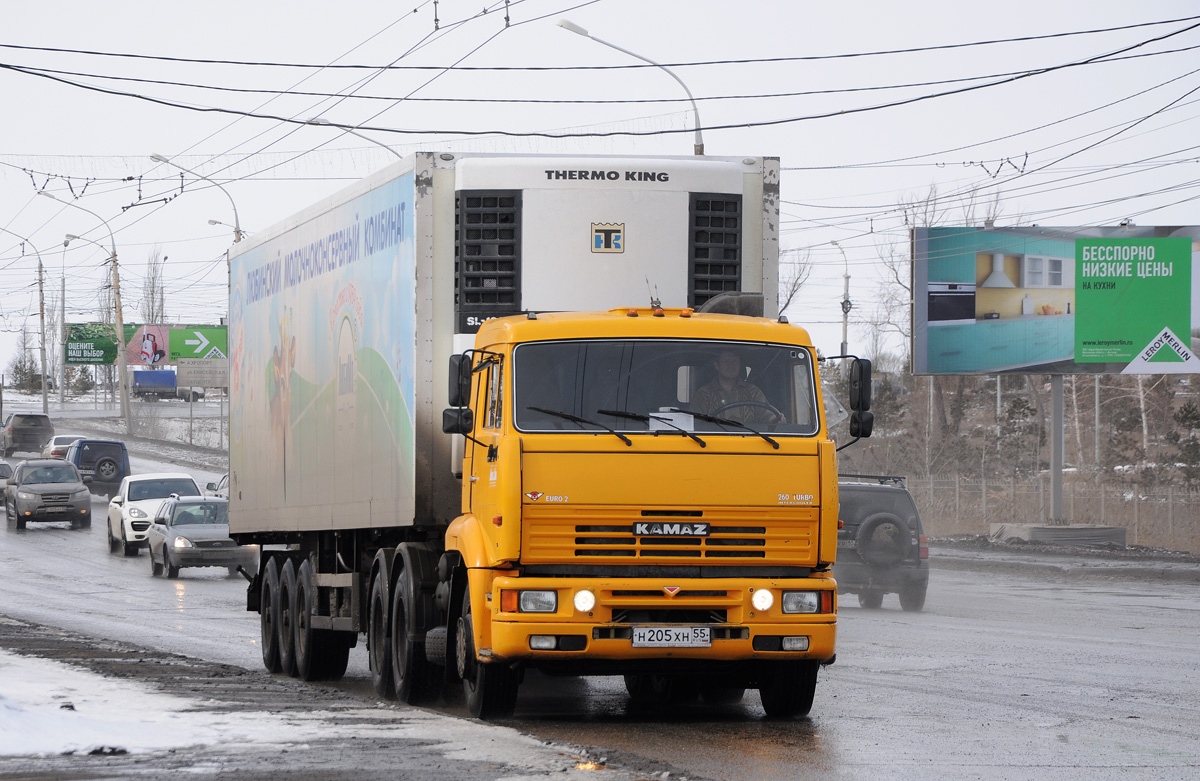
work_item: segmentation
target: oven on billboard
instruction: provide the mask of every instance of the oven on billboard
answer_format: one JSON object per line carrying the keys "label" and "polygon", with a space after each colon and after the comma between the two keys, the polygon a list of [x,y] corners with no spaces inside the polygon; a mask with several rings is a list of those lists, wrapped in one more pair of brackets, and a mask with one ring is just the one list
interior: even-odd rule
{"label": "oven on billboard", "polygon": [[931,325],[962,324],[975,322],[976,317],[975,310],[976,285],[961,283],[929,283],[928,288],[928,320]]}

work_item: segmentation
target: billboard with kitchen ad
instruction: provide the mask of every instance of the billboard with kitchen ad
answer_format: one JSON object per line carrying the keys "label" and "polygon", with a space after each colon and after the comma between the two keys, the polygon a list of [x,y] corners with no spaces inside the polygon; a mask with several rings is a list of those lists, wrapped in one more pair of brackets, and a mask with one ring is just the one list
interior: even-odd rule
{"label": "billboard with kitchen ad", "polygon": [[915,229],[912,233],[913,281],[913,367],[916,374],[991,374],[1005,372],[1049,374],[1113,373],[1147,374],[1200,373],[1200,363],[1192,333],[1200,324],[1200,227],[1146,227],[1129,225],[1112,227],[1008,228],[941,227]]}

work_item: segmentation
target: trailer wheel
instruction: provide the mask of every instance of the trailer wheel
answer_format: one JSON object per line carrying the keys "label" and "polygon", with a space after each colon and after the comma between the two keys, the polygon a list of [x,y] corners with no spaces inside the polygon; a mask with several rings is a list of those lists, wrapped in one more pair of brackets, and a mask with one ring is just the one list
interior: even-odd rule
{"label": "trailer wheel", "polygon": [[393,586],[391,597],[391,611],[388,624],[390,631],[390,659],[396,697],[407,704],[417,704],[428,700],[431,692],[434,674],[425,655],[423,645],[418,645],[414,639],[414,615],[412,603],[414,590],[413,571],[406,566],[399,574]]}
{"label": "trailer wheel", "polygon": [[819,665],[817,661],[802,660],[800,661],[777,662],[770,665],[759,681],[760,698],[766,715],[773,718],[788,718],[807,715],[810,711],[813,703]]}
{"label": "trailer wheel", "polygon": [[390,570],[385,557],[379,557],[374,579],[371,586],[368,611],[367,646],[372,682],[377,695],[386,699],[392,699],[396,697],[390,654],[390,645],[387,621],[390,613],[389,590]]}
{"label": "trailer wheel", "polygon": [[313,629],[312,620],[316,612],[316,594],[311,563],[306,559],[298,569],[294,594],[293,620],[295,629],[295,658],[298,677],[305,681],[326,680],[341,675],[335,675],[337,668],[337,658],[343,651],[348,658],[349,646],[333,631],[325,629]]}
{"label": "trailer wheel", "polygon": [[262,576],[260,598],[260,640],[264,666],[271,674],[282,671],[279,651],[280,642],[278,628],[279,602],[279,571],[276,558],[272,557],[267,560]]}
{"label": "trailer wheel", "polygon": [[280,575],[277,622],[281,671],[294,678],[297,673],[296,665],[294,615],[294,595],[296,587],[296,571],[293,563],[289,558],[282,566]]}
{"label": "trailer wheel", "polygon": [[514,710],[519,684],[519,672],[504,663],[482,663],[476,657],[469,588],[463,599],[462,614],[458,621],[456,636],[456,659],[458,672],[463,682],[464,693],[469,711],[472,716],[485,720],[510,716]]}

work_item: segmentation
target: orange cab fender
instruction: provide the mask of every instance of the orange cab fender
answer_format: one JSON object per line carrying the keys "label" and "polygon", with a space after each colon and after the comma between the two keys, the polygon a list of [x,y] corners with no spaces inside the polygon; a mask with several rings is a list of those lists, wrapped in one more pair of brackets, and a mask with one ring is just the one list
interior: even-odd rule
{"label": "orange cab fender", "polygon": [[445,537],[445,549],[456,551],[461,555],[463,566],[470,568],[486,568],[493,565],[489,550],[488,539],[481,528],[478,520],[474,514],[469,513],[456,518],[447,529]]}

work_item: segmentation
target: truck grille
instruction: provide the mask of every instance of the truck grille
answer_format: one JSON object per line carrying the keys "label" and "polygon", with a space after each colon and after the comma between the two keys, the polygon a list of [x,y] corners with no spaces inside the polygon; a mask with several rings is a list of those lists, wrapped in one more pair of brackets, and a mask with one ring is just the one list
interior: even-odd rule
{"label": "truck grille", "polygon": [[[647,520],[641,509],[627,509],[525,505],[521,562],[528,564],[557,562],[586,563],[648,562],[679,563],[685,561],[717,563],[793,564],[814,557],[817,543],[818,513],[817,508],[720,508],[703,510],[703,521],[708,524],[708,536],[639,536],[634,533],[634,523]],[[662,510],[650,510],[655,516]]]}

